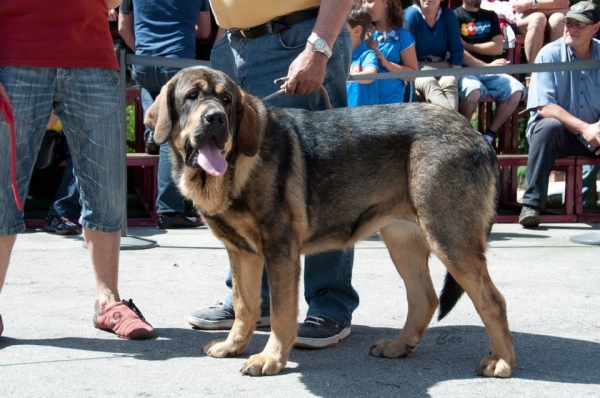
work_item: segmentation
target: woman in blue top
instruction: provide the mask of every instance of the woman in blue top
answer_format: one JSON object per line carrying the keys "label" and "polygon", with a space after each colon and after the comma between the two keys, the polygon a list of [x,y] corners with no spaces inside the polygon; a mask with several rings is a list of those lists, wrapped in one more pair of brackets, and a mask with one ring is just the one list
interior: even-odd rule
{"label": "woman in blue top", "polygon": [[[445,67],[460,68],[463,62],[463,49],[458,22],[453,11],[444,7],[440,7],[441,0],[418,0],[414,5],[406,9],[405,16],[404,28],[414,36],[416,44],[416,52],[419,62],[447,61]],[[429,102],[437,104],[450,109],[457,110],[458,106],[458,90],[457,79],[454,75],[436,78],[416,78],[415,87],[425,98]]]}
{"label": "woman in blue top", "polygon": [[[374,29],[371,34],[371,41],[370,46],[375,52],[382,72],[414,71],[418,69],[418,65],[413,36],[402,28],[403,18],[403,10],[400,0],[363,0],[364,4],[370,11]],[[379,80],[379,103],[383,104],[388,103],[403,102],[404,96],[405,81],[414,81],[413,77],[402,79],[389,79]]]}

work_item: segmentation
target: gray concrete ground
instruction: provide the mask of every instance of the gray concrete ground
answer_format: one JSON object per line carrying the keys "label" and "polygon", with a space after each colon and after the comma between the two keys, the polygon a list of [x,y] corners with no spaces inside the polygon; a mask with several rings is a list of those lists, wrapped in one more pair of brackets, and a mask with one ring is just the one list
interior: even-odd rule
{"label": "gray concrete ground", "polygon": [[[511,380],[478,378],[474,366],[489,352],[487,336],[470,300],[465,296],[443,322],[433,321],[412,358],[393,360],[368,356],[370,344],[381,338],[393,337],[402,325],[406,311],[405,287],[396,273],[382,243],[375,238],[357,245],[353,280],[362,302],[355,312],[351,335],[336,347],[323,350],[292,350],[287,368],[278,376],[254,378],[238,374],[246,357],[261,350],[268,337],[268,331],[257,331],[246,353],[239,358],[217,359],[204,356],[200,348],[212,339],[225,337],[225,332],[203,332],[190,329],[185,320],[192,309],[210,305],[226,293],[224,278],[228,267],[225,249],[206,229],[163,231],[151,228],[130,228],[129,235],[155,239],[160,246],[149,250],[122,251],[120,286],[123,298],[132,298],[156,329],[158,337],[150,341],[125,341],[91,326],[94,286],[87,250],[82,247],[81,237],[59,237],[30,229],[18,239],[0,303],[6,331],[0,339],[0,397],[175,397],[198,396],[238,397],[254,396],[267,397],[394,397],[407,396],[458,397],[531,396],[535,397],[600,396],[600,283],[599,247],[571,243],[569,237],[599,229],[597,225],[573,224],[543,225],[539,230],[524,230],[518,225],[499,224],[492,231],[488,256],[490,274],[508,303],[508,313],[518,365]],[[438,293],[443,281],[444,268],[435,257],[429,263]],[[301,300],[300,319],[306,313],[306,304]]]}

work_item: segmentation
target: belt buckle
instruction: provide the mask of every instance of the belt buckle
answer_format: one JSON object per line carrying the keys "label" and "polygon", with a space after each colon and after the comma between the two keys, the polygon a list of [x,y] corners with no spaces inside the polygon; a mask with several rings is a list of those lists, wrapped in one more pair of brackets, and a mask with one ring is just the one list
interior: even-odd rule
{"label": "belt buckle", "polygon": [[253,28],[250,28],[246,29],[239,29],[238,31],[244,38],[249,39],[251,38],[249,37],[247,37],[245,32],[247,32],[251,30]]}

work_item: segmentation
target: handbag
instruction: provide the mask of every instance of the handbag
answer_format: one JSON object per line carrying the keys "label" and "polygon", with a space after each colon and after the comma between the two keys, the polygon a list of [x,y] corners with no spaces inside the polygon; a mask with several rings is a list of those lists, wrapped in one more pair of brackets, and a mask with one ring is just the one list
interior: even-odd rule
{"label": "handbag", "polygon": [[63,133],[60,133],[53,130],[47,130],[43,138],[42,144],[37,156],[35,164],[35,169],[44,169],[57,166],[68,158],[68,148],[66,138]]}

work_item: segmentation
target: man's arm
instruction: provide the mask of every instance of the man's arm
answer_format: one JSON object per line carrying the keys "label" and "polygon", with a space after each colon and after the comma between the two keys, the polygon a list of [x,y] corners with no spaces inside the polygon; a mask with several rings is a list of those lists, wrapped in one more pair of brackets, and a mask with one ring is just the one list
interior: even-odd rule
{"label": "man's arm", "polygon": [[210,35],[211,31],[211,26],[210,11],[201,11],[198,16],[198,18],[195,27],[195,36],[197,40],[205,39]]}
{"label": "man's arm", "polygon": [[134,20],[134,15],[132,10],[131,12],[127,13],[120,12],[118,22],[118,31],[121,37],[132,51],[136,51],[135,43]]}
{"label": "man's arm", "polygon": [[501,55],[503,52],[503,39],[502,35],[498,35],[493,37],[490,41],[484,43],[470,44],[463,40],[464,50],[470,53],[475,53],[483,55]]}
{"label": "man's arm", "polygon": [[107,0],[108,9],[110,10],[115,8],[119,6],[121,4],[122,0]]}
{"label": "man's arm", "polygon": [[[545,118],[554,118],[561,122],[565,127],[567,129],[575,134],[581,135],[591,146],[600,146],[600,121],[592,124],[587,123],[572,115],[559,105],[555,104],[550,104],[536,108],[538,113]],[[596,152],[599,153],[600,149]]]}
{"label": "man's arm", "polygon": [[[305,50],[291,63],[288,72],[288,81],[280,87],[289,95],[295,94],[302,95],[309,94],[317,91],[324,81],[327,63],[328,59],[324,54],[313,51],[312,45],[307,42]],[[313,33],[324,39],[330,47],[332,47],[345,22],[354,1],[352,0],[322,0],[320,6],[318,17],[313,29]]]}

